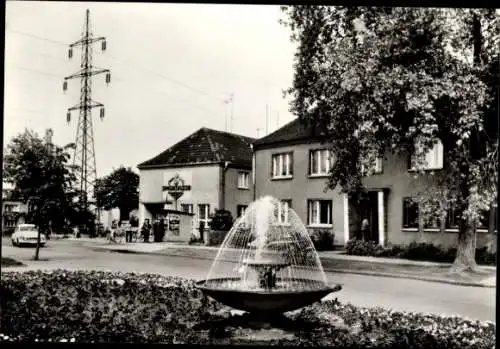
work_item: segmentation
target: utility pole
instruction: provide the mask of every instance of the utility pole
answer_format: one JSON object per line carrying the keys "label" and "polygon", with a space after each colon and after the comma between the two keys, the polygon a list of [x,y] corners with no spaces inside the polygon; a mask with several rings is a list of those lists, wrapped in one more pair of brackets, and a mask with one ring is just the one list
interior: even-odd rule
{"label": "utility pole", "polygon": [[[86,10],[85,25],[83,35],[79,40],[69,45],[68,57],[71,59],[73,55],[73,48],[81,46],[81,69],[76,73],[64,78],[63,91],[67,90],[68,80],[72,79],[79,78],[81,82],[81,87],[80,102],[67,110],[67,122],[71,122],[71,111],[75,110],[79,110],[79,115],[77,127],[73,164],[78,166],[79,170],[79,174],[77,177],[77,188],[79,196],[79,204],[82,212],[87,212],[89,208],[89,197],[93,197],[93,191],[97,177],[91,109],[96,108],[100,108],[100,115],[101,121],[104,117],[104,105],[91,99],[92,89],[92,76],[105,73],[105,78],[106,84],[109,84],[111,79],[110,70],[98,68],[92,65],[92,45],[100,41],[102,51],[106,51],[106,41],[105,37],[94,37],[90,25],[90,13],[88,9]],[[99,216],[99,209],[97,213]]]}

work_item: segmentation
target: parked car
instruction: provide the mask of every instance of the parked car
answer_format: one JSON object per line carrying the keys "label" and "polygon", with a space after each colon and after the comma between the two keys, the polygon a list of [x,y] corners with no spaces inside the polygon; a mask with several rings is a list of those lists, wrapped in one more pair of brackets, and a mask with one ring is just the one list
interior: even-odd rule
{"label": "parked car", "polygon": [[[19,224],[15,229],[11,237],[12,243],[14,246],[29,245],[36,245],[38,236],[38,228],[33,224]],[[45,234],[41,234],[40,239],[40,246],[44,246],[46,243],[46,238]]]}

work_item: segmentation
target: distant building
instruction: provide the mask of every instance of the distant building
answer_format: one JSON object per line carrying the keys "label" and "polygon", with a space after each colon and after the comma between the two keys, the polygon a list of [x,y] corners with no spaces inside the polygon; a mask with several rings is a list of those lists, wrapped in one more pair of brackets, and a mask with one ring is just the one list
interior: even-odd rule
{"label": "distant building", "polygon": [[[457,244],[458,229],[456,215],[453,211],[449,210],[446,220],[441,222],[435,221],[425,225],[423,234],[419,234],[419,208],[408,199],[433,183],[432,175],[413,178],[411,156],[400,157],[390,153],[377,160],[373,175],[363,177],[364,184],[368,191],[368,198],[362,203],[355,202],[350,195],[342,194],[339,189],[324,191],[330,168],[335,156],[329,152],[327,143],[322,143],[322,139],[318,130],[304,125],[296,119],[253,144],[254,151],[255,195],[259,197],[265,195],[270,195],[282,200],[284,208],[291,207],[310,230],[325,229],[335,233],[335,245],[343,245],[361,231],[361,224],[364,219],[368,220],[368,238],[379,243],[407,244],[413,241],[420,240],[451,246]],[[477,246],[482,246],[497,238],[494,234],[487,234],[497,230],[496,213],[492,211],[485,213],[478,230],[477,239]],[[427,170],[438,171],[443,168],[443,146],[439,144],[427,154]],[[442,227],[445,233],[439,234]],[[287,217],[282,217],[286,224]]]}
{"label": "distant building", "polygon": [[26,215],[28,211],[28,205],[14,196],[13,187],[5,183],[3,183],[2,194],[2,233],[9,233],[13,231],[16,225],[25,223],[26,219]]}
{"label": "distant building", "polygon": [[251,181],[252,155],[251,144],[255,139],[203,127],[197,131],[153,158],[138,165],[140,179],[139,188],[139,225],[146,219],[165,218],[166,210],[178,210],[194,214],[194,231],[198,228],[202,221],[207,228],[211,217],[216,209],[225,209],[231,212],[234,218],[242,214],[253,198]]}

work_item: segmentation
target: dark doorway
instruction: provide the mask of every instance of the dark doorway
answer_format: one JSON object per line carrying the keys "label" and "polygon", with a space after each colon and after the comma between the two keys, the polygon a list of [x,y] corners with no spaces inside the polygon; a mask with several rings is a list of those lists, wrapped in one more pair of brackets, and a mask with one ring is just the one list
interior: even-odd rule
{"label": "dark doorway", "polygon": [[[353,233],[351,237],[355,237],[359,239],[363,239],[369,241],[373,241],[378,243],[379,239],[378,220],[378,191],[367,191],[369,192],[352,194],[349,197],[349,213],[350,229]],[[366,229],[363,229],[363,220],[368,220],[368,225]]]}

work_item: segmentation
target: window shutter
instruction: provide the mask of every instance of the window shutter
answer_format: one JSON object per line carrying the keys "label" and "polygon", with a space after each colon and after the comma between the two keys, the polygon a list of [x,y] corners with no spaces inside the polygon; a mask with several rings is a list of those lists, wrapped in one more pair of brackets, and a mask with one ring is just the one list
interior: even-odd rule
{"label": "window shutter", "polygon": [[290,153],[289,154],[289,166],[290,172],[289,174],[293,176],[293,152],[292,152]]}

